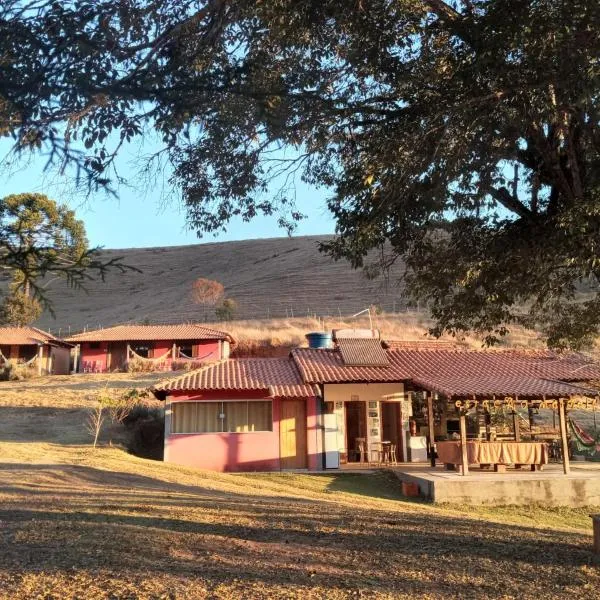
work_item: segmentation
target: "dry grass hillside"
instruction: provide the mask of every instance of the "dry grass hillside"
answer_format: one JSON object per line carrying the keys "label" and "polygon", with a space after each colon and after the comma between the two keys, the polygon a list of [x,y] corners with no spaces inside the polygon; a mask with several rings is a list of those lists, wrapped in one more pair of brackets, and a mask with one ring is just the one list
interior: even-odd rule
{"label": "dry grass hillside", "polygon": [[[136,268],[141,272],[114,273],[108,276],[106,282],[96,281],[87,283],[87,292],[70,288],[60,281],[53,283],[49,290],[56,317],[46,313],[37,325],[65,332],[132,321],[173,322],[214,320],[214,310],[193,304],[190,293],[193,281],[200,277],[217,280],[224,285],[226,294],[238,303],[238,317],[248,319],[266,319],[274,317],[353,314],[372,304],[379,304],[386,310],[402,308],[396,287],[387,288],[383,280],[370,281],[343,261],[335,262],[318,251],[317,244],[328,236],[280,238],[156,248],[108,250],[103,253],[106,258],[123,257],[125,263]],[[6,286],[6,277],[0,284]]]}
{"label": "dry grass hillside", "polygon": [[592,536],[588,514],[596,509],[499,508],[438,506],[401,497],[398,480],[388,472],[307,474],[218,474],[139,458],[126,453],[119,445],[119,432],[108,427],[95,451],[84,423],[96,391],[104,387],[147,386],[154,376],[117,374],[108,376],[48,377],[38,381],[0,384],[0,599],[97,599],[366,598],[488,598],[594,599],[600,586],[599,560],[591,551]]}
{"label": "dry grass hillside", "polygon": [[[425,315],[415,311],[407,311],[402,313],[374,315],[370,318],[363,316],[356,318],[341,318],[333,316],[326,318],[292,318],[234,321],[226,324],[212,323],[216,327],[224,328],[238,341],[233,355],[242,356],[274,356],[287,354],[291,348],[306,345],[305,334],[311,331],[320,330],[328,331],[338,328],[375,328],[380,330],[383,339],[404,341],[433,340],[428,334],[428,330],[432,323]],[[544,346],[542,338],[535,332],[515,326],[502,342],[502,346],[525,348],[540,348]],[[457,338],[446,336],[442,337],[442,341],[450,341],[462,348],[481,349],[484,341],[476,336],[470,335]]]}

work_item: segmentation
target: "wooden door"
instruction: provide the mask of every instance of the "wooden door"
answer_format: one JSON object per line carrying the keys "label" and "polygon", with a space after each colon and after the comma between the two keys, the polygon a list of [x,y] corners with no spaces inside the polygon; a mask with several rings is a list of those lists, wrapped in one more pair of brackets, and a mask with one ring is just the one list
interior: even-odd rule
{"label": "wooden door", "polygon": [[349,461],[358,461],[359,459],[355,452],[357,443],[355,438],[362,438],[367,439],[366,414],[366,402],[360,401],[349,401],[345,403],[346,444]]}
{"label": "wooden door", "polygon": [[403,452],[402,433],[401,406],[396,402],[381,402],[382,433],[382,440],[389,441],[397,445],[397,458],[400,462],[404,460]]}
{"label": "wooden door", "polygon": [[280,447],[281,469],[301,469],[307,467],[307,456],[306,405],[305,400],[296,400],[290,401],[286,400],[281,402],[280,415]]}

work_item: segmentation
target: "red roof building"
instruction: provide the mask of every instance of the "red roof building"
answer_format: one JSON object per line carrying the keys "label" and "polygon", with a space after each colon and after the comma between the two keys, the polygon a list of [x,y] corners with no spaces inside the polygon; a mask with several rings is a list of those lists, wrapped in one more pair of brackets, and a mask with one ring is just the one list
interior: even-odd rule
{"label": "red roof building", "polygon": [[67,341],[79,347],[78,372],[101,372],[121,370],[127,367],[132,362],[140,364],[140,371],[146,363],[155,370],[159,369],[170,370],[174,363],[190,363],[195,366],[229,357],[230,348],[235,342],[229,334],[196,324],[177,324],[175,325],[122,325],[101,329],[87,331],[68,337]]}
{"label": "red roof building", "polygon": [[71,345],[57,338],[49,333],[34,327],[28,326],[24,327],[0,327],[0,365],[9,362],[23,365],[27,364],[39,374],[68,374],[70,370],[70,351]]}
{"label": "red roof building", "polygon": [[[166,401],[165,460],[221,471],[246,470],[315,469],[339,466],[339,461],[359,461],[370,458],[380,444],[388,444],[396,460],[408,460],[420,454],[422,448],[409,446],[433,431],[441,440],[458,430],[457,401],[505,399],[509,397],[528,403],[562,397],[595,396],[596,392],[585,381],[600,379],[600,366],[579,354],[559,355],[551,352],[475,351],[440,346],[420,347],[385,344],[376,339],[342,338],[333,349],[301,348],[293,350],[288,358],[233,359],[220,361],[160,383],[154,389],[155,394]],[[427,423],[427,396],[437,398],[433,429]],[[415,422],[414,432],[409,435],[409,419]]]}

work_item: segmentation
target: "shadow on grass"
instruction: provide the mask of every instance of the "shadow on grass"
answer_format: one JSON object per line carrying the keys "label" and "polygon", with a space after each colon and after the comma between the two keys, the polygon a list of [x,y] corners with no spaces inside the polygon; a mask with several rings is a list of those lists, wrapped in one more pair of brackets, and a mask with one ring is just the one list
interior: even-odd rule
{"label": "shadow on grass", "polygon": [[[10,490],[3,484],[5,506],[0,505],[0,555],[4,569],[15,572],[84,569],[140,570],[162,577],[204,578],[217,583],[239,579],[277,586],[321,584],[349,592],[364,587],[394,595],[406,593],[451,597],[515,596],[520,585],[538,586],[541,569],[548,590],[562,586],[584,586],[593,580],[586,568],[599,562],[591,555],[591,540],[580,534],[495,523],[429,510],[390,510],[360,506],[360,497],[399,499],[396,481],[388,480],[393,474],[382,472],[371,474],[327,474],[325,489],[333,500],[338,492],[357,495],[356,506],[317,499],[296,498],[222,490],[209,490],[199,485],[170,483],[146,476],[71,465],[22,465],[0,465],[3,483],[11,484],[11,470],[17,479]],[[506,587],[499,588],[493,583],[500,572]],[[294,479],[290,477],[290,492],[294,492]],[[14,503],[5,494],[15,493]]]}

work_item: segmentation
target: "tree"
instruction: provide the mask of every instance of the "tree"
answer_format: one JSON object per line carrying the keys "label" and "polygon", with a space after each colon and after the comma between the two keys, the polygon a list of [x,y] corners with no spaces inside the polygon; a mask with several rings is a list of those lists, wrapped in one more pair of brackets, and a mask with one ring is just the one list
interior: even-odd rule
{"label": "tree", "polygon": [[21,327],[31,324],[41,316],[43,310],[39,301],[16,289],[11,289],[10,293],[4,299],[0,305],[0,324]]}
{"label": "tree", "polygon": [[[108,185],[108,173],[119,147],[151,126],[160,133],[165,147],[153,158],[169,157],[173,184],[181,188],[190,224],[201,232],[219,231],[236,215],[246,219],[279,212],[281,224],[291,229],[301,214],[287,191],[295,175],[332,190],[329,205],[337,220],[337,237],[321,249],[360,268],[371,249],[383,248],[383,269],[401,257],[407,264],[407,290],[427,303],[438,324],[433,332],[484,331],[492,343],[514,322],[543,327],[551,344],[576,346],[598,333],[600,318],[598,235],[600,231],[600,96],[597,58],[600,54],[600,13],[596,0],[465,0],[275,1],[271,2],[208,0],[204,2],[91,0],[79,2],[8,3],[0,12],[0,94],[4,100],[0,130],[17,138],[16,150],[46,148],[50,160],[79,169],[90,185]],[[280,192],[264,199],[273,181],[281,184]],[[87,149],[79,155],[74,149],[75,135]],[[589,294],[580,298],[576,293],[583,285]]]}
{"label": "tree", "polygon": [[224,294],[224,288],[222,284],[217,281],[204,278],[198,278],[193,282],[192,287],[191,296],[194,303],[202,305],[205,307],[204,313],[206,317],[206,306],[214,306]]}
{"label": "tree", "polygon": [[41,194],[29,193],[6,196],[0,200],[0,247],[1,269],[9,272],[12,277],[9,294],[4,300],[0,313],[1,322],[16,325],[29,324],[39,316],[43,305],[49,307],[44,290],[57,278],[64,277],[73,285],[80,285],[98,273],[102,276],[112,267],[125,270],[119,259],[103,262],[98,256],[98,249],[89,249],[83,222],[76,219],[73,211]]}
{"label": "tree", "polygon": [[226,298],[215,310],[215,314],[218,320],[223,321],[231,321],[235,318],[237,310],[237,304],[234,299]]}

